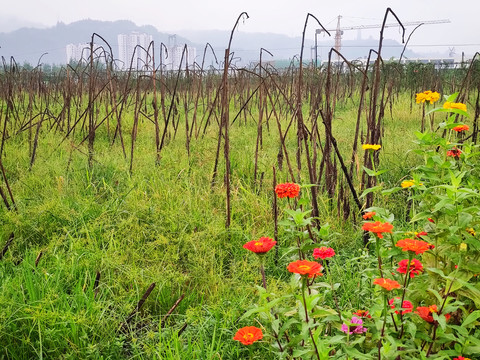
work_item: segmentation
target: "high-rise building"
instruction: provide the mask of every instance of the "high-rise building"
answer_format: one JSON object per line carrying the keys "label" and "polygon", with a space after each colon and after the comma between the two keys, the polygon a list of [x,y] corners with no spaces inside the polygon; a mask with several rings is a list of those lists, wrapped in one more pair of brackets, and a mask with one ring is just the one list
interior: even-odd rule
{"label": "high-rise building", "polygon": [[[71,44],[66,45],[66,49],[67,63],[74,62],[82,62],[86,63],[90,61],[90,43],[83,43],[75,44],[71,43]],[[100,62],[105,63],[105,57],[101,55],[103,52],[102,47],[94,43],[93,45],[94,53],[94,60]]]}
{"label": "high-rise building", "polygon": [[185,46],[173,46],[169,48],[168,54],[168,58],[164,59],[163,60],[166,65],[168,70],[176,70],[180,69],[184,70],[188,67],[189,68],[193,68],[196,56],[196,47],[191,47],[187,45],[184,56],[182,61],[182,53],[184,52]]}
{"label": "high-rise building", "polygon": [[152,35],[150,35],[143,33],[133,32],[130,34],[118,34],[119,59],[119,63],[117,63],[118,69],[127,70],[131,68],[135,70],[151,70],[153,62],[151,54],[149,55],[145,52],[148,50],[149,46],[153,39]]}

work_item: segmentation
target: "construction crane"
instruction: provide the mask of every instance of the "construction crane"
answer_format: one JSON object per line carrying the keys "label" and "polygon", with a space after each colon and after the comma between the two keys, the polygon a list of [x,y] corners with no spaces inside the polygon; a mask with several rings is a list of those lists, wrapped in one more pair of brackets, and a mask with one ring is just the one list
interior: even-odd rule
{"label": "construction crane", "polygon": [[[340,22],[342,17],[340,14],[337,19],[337,25],[335,29],[326,29],[330,32],[335,32],[335,51],[336,49],[339,53],[341,49],[342,34],[347,30],[359,30],[366,29],[381,28],[382,26],[381,24],[367,25],[363,25],[347,27],[341,27]],[[405,26],[420,25],[435,24],[450,23],[450,19],[441,19],[439,20],[416,21],[408,22],[401,22]],[[399,23],[389,23],[385,24],[385,28],[388,27],[400,27]],[[324,29],[316,29],[316,35],[322,33]],[[315,55],[317,58],[317,50],[315,47]]]}

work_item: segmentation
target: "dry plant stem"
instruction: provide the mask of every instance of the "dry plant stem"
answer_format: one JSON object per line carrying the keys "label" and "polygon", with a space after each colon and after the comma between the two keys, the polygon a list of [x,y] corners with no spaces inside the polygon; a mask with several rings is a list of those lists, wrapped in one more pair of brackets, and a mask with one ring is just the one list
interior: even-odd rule
{"label": "dry plant stem", "polygon": [[13,241],[14,237],[14,233],[12,232],[9,237],[5,245],[0,253],[0,260],[2,260],[6,253],[9,247]]}
{"label": "dry plant stem", "polygon": [[182,294],[176,301],[165,315],[162,319],[161,322],[160,327],[163,328],[164,328],[165,324],[167,319],[173,312],[183,299],[185,295],[186,294]]}
{"label": "dry plant stem", "polygon": [[[301,91],[303,83],[303,53],[306,29],[309,17],[313,17],[328,35],[330,35],[317,18],[308,12],[304,25],[302,36],[302,42],[300,54],[299,77],[296,92],[297,97],[296,102],[297,130],[297,163],[298,177],[300,180],[301,162],[301,142],[304,140],[305,151],[306,155],[310,181],[311,185],[316,183],[315,173],[312,167],[308,145],[307,136],[305,132],[302,109],[302,93]],[[315,226],[319,228],[319,220],[318,222],[319,212],[317,198],[317,188],[313,185],[310,189],[312,197],[312,216],[315,220]]]}
{"label": "dry plant stem", "polygon": [[278,212],[277,199],[276,195],[275,190],[277,184],[276,177],[276,170],[274,165],[273,168],[273,188],[272,192],[273,198],[273,204],[274,226],[274,240],[276,241],[275,248],[275,256],[274,261],[276,266],[278,266],[279,251],[278,230]]}
{"label": "dry plant stem", "polygon": [[126,319],[125,321],[120,328],[120,331],[123,331],[127,327],[129,322],[131,321],[135,314],[139,311],[154,288],[155,288],[156,284],[152,283],[137,304],[135,308]]}
{"label": "dry plant stem", "polygon": [[1,156],[0,157],[0,167],[2,174],[3,179],[5,183],[6,187],[10,197],[10,199],[13,205],[13,207],[16,211],[16,205],[8,180],[6,176],[5,168],[4,168]]}

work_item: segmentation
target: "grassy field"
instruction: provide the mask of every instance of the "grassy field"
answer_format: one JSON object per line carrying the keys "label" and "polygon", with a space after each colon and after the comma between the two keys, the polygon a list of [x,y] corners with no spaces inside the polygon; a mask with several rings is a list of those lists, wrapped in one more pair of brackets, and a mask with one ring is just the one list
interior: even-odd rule
{"label": "grassy field", "polygon": [[[237,328],[248,325],[261,326],[262,317],[252,323],[242,316],[254,306],[264,304],[261,294],[262,277],[258,270],[258,261],[242,247],[244,243],[263,236],[274,237],[273,192],[273,166],[277,183],[290,181],[286,164],[280,171],[277,160],[280,145],[277,125],[272,115],[263,129],[263,142],[258,161],[259,182],[253,180],[258,114],[252,106],[246,120],[239,119],[230,129],[231,197],[232,220],[229,228],[225,229],[226,218],[223,147],[216,182],[211,184],[218,138],[218,126],[213,121],[202,136],[191,140],[187,154],[184,115],[181,110],[177,134],[170,129],[160,162],[156,165],[155,130],[151,121],[142,117],[138,124],[132,172],[130,168],[130,153],[125,159],[118,137],[112,145],[115,123],[100,127],[96,132],[93,163],[89,166],[87,144],[77,145],[86,133],[79,132],[65,140],[65,133],[47,124],[41,129],[35,161],[30,169],[31,141],[27,131],[12,134],[5,143],[2,160],[16,205],[16,211],[0,207],[0,244],[5,244],[12,233],[14,237],[0,264],[0,359],[129,359],[279,359],[272,337],[249,347],[232,340]],[[336,262],[329,269],[336,291],[325,291],[320,301],[322,306],[348,313],[352,309],[371,308],[377,297],[369,271],[375,270],[377,258],[365,252],[361,218],[352,201],[350,214],[346,219],[336,204],[340,186],[348,193],[344,179],[339,175],[333,200],[319,187],[319,221],[325,231],[323,240],[336,251]],[[420,130],[422,111],[407,92],[401,92],[385,114],[379,167],[389,171],[377,177],[385,189],[400,186],[401,181],[411,177],[410,171],[424,161],[422,155],[414,152],[415,131]],[[264,258],[269,293],[280,295],[291,293],[296,286],[285,267],[295,258],[293,234],[280,223],[278,257],[271,253]],[[338,100],[332,127],[341,152],[349,168],[359,98],[355,96]],[[388,208],[404,231],[416,231],[416,225],[408,222],[407,192],[374,196],[374,206]],[[286,146],[295,169],[296,129],[294,124],[286,136]],[[362,173],[363,153],[361,148],[353,166],[356,189],[361,193],[359,182]],[[287,217],[287,209],[299,205],[295,199],[279,202],[279,220]],[[123,119],[124,135],[132,132],[133,115],[127,112]],[[311,196],[307,187],[301,192],[305,208]],[[309,184],[307,170],[304,164],[300,184]],[[290,121],[290,117],[281,117],[280,122],[284,132]],[[125,148],[130,149],[131,139],[125,135]],[[231,120],[239,108],[231,104]],[[325,138],[325,128],[319,127],[320,137]],[[436,119],[442,119],[442,113],[436,113]]]}

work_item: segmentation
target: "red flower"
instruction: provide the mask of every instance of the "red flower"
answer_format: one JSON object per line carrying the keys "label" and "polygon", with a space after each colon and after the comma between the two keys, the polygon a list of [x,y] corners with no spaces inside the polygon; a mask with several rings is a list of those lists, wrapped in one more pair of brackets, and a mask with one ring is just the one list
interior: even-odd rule
{"label": "red flower", "polygon": [[415,237],[419,239],[421,239],[423,235],[424,236],[427,236],[428,234],[427,232],[423,231],[422,232],[416,233],[415,232]]}
{"label": "red flower", "polygon": [[367,220],[372,218],[372,217],[376,215],[376,212],[369,212],[365,213],[362,217],[363,217],[363,219]]}
{"label": "red flower", "polygon": [[458,125],[453,128],[454,131],[459,132],[467,131],[469,130],[469,126],[467,125]]}
{"label": "red flower", "polygon": [[262,330],[254,326],[248,326],[242,328],[238,330],[233,339],[239,341],[243,344],[246,345],[250,345],[254,342],[263,338],[263,335]]}
{"label": "red flower", "polygon": [[435,222],[432,218],[428,218],[427,220],[432,223],[436,223]]}
{"label": "red flower", "polygon": [[403,251],[410,251],[415,252],[416,255],[421,254],[428,250],[432,248],[433,245],[421,240],[416,240],[408,238],[406,238],[398,241],[395,246],[398,247],[402,248]]}
{"label": "red flower", "polygon": [[372,232],[376,234],[379,238],[383,238],[382,232],[383,233],[392,233],[393,225],[387,222],[386,223],[382,223],[378,221],[374,222],[368,222],[363,224],[362,228],[363,230]]}
{"label": "red flower", "polygon": [[373,284],[379,285],[380,286],[384,288],[385,290],[390,291],[394,289],[398,289],[402,287],[401,286],[397,281],[386,278],[378,278],[374,280]]}
{"label": "red flower", "polygon": [[244,248],[258,254],[264,254],[270,250],[276,243],[277,242],[272,239],[267,237],[261,237],[261,238],[257,240],[253,240],[248,242],[243,245]]}
{"label": "red flower", "polygon": [[324,259],[332,257],[335,255],[335,251],[331,248],[323,247],[319,248],[315,248],[313,252],[313,257],[316,259],[320,258]]}
{"label": "red flower", "polygon": [[[427,307],[417,307],[415,313],[419,315],[422,319],[430,323],[434,323],[434,319],[432,315],[434,313],[438,313],[438,310],[436,305],[431,305]],[[449,314],[445,314],[445,317],[447,321],[448,321],[451,315]]]}
{"label": "red flower", "polygon": [[372,318],[371,315],[370,315],[368,310],[358,310],[355,312],[353,312],[353,315],[355,315],[361,318],[370,318],[368,319]]}
{"label": "red flower", "polygon": [[466,358],[462,356],[459,356],[453,359],[454,360],[472,360],[470,358]]}
{"label": "red flower", "polygon": [[298,196],[300,191],[300,187],[298,184],[292,183],[284,183],[282,184],[278,184],[275,188],[275,192],[279,198],[289,197],[290,198],[294,198]]}
{"label": "red flower", "polygon": [[302,275],[308,275],[309,278],[316,276],[324,276],[321,272],[323,270],[323,266],[318,263],[314,261],[302,260],[298,260],[290,263],[287,268],[290,272],[295,273]]}
{"label": "red flower", "polygon": [[[405,309],[402,311],[402,315],[412,312],[413,308],[413,304],[409,301],[408,300],[404,300],[402,305],[402,309]],[[397,296],[394,300],[393,298],[389,300],[389,304],[393,310],[395,307],[394,302],[396,299],[400,300],[399,296],[398,298]],[[399,315],[400,311],[396,310],[395,311],[395,313]]]}
{"label": "red flower", "polygon": [[448,150],[446,154],[447,156],[456,158],[460,158],[460,156],[462,152],[461,150],[457,148],[453,148],[452,150]]}
{"label": "red flower", "polygon": [[419,275],[419,273],[423,271],[423,267],[422,263],[418,260],[416,259],[412,259],[409,266],[408,263],[408,259],[404,259],[399,262],[399,266],[397,269],[398,272],[404,274],[408,272],[411,278],[415,277],[415,275]]}

